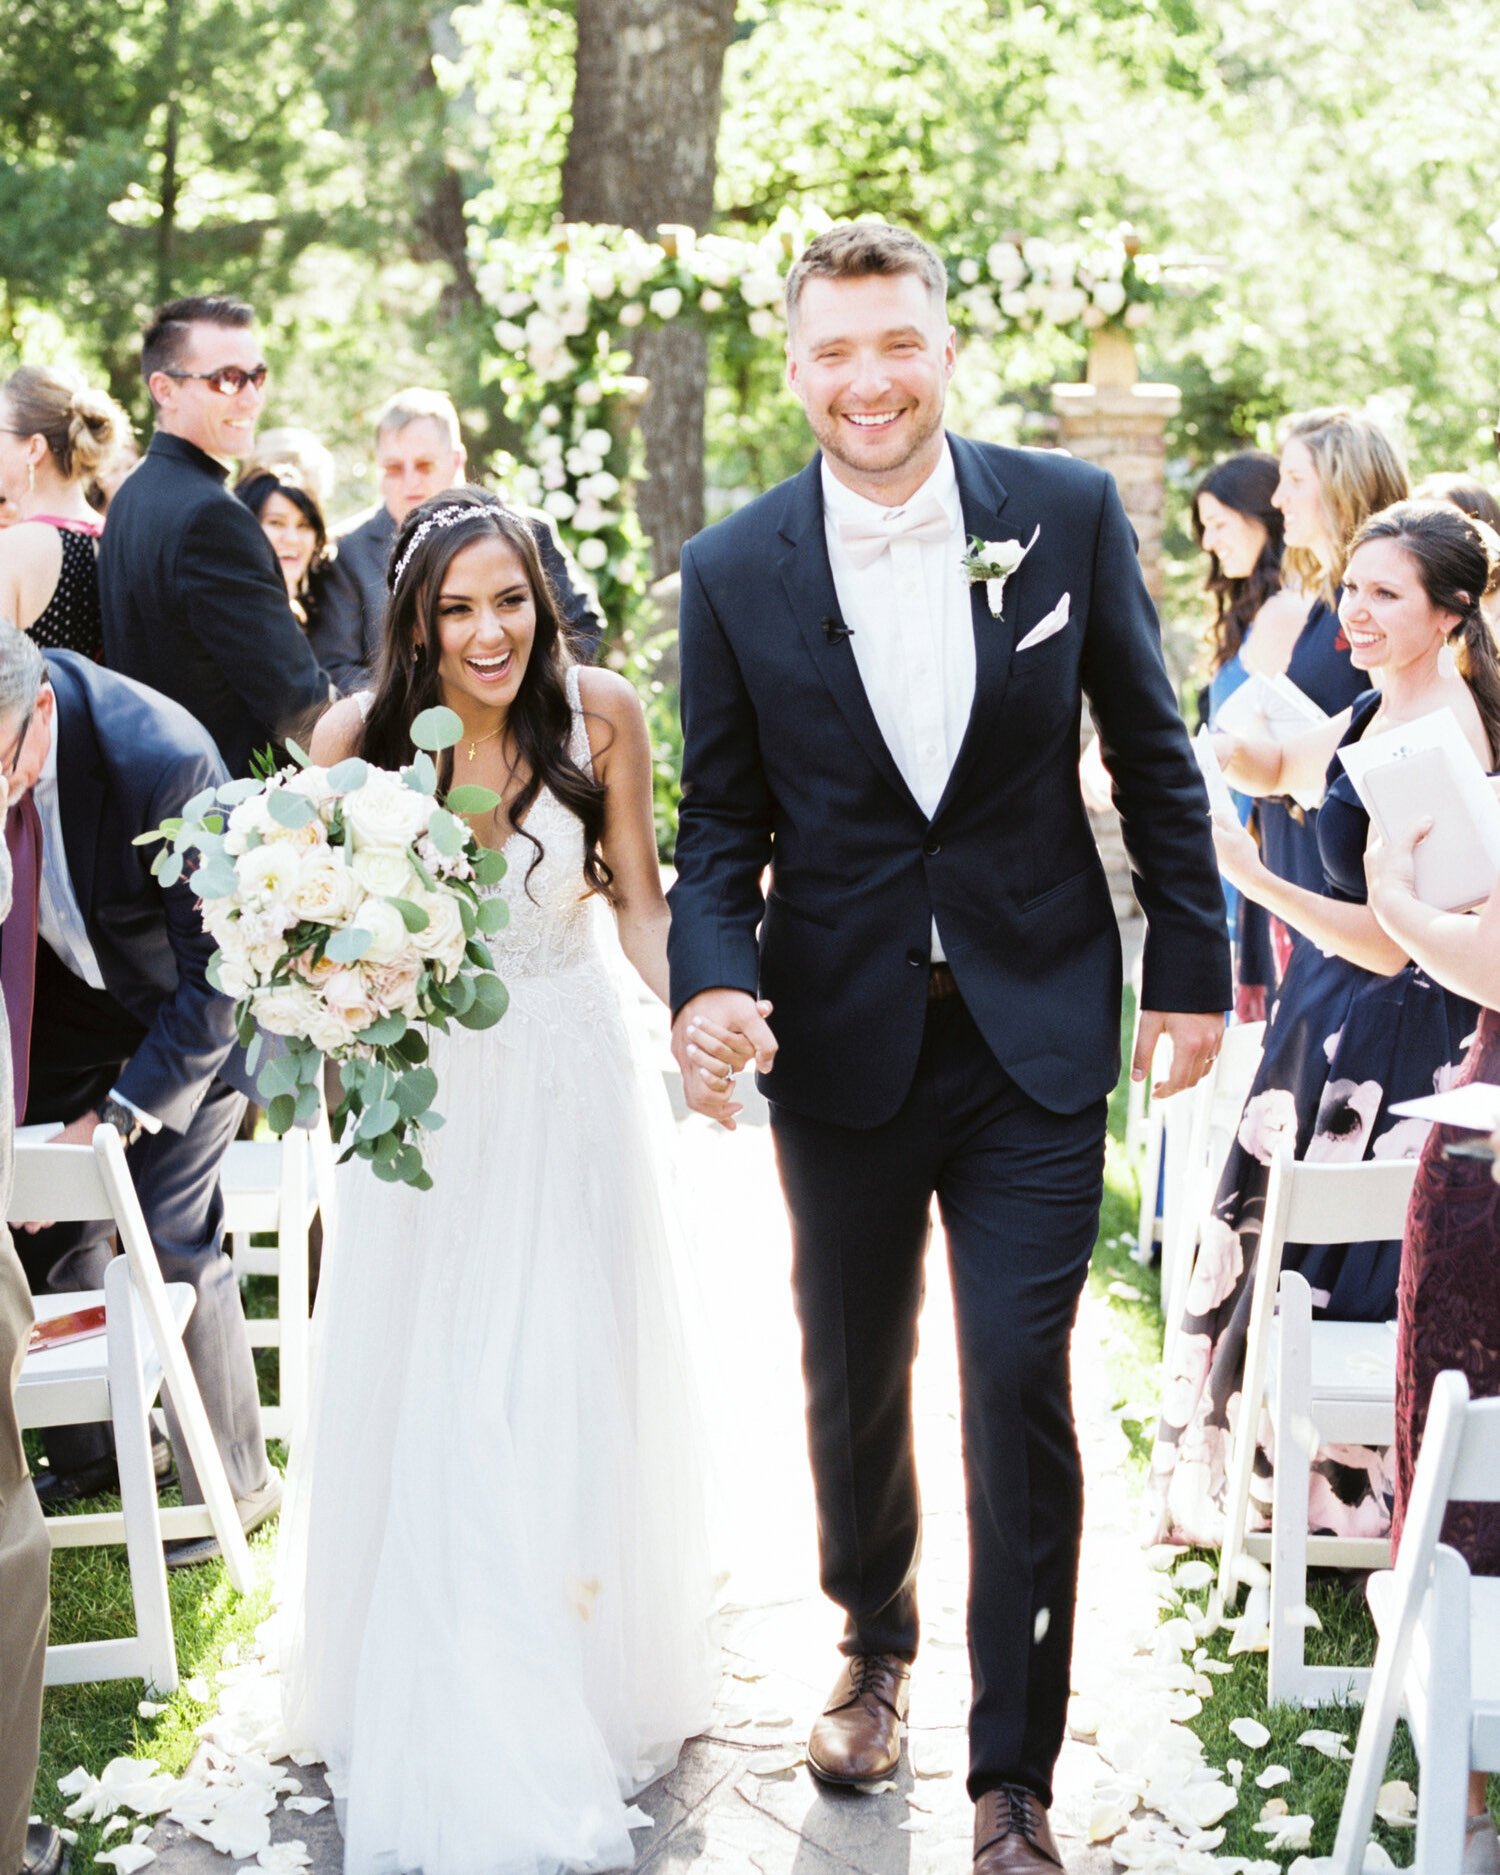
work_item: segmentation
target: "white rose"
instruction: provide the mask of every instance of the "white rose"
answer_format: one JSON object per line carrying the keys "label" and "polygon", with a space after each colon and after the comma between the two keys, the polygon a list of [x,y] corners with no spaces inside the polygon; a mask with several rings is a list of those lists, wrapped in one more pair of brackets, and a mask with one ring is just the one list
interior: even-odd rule
{"label": "white rose", "polygon": [[576,552],[576,557],[580,566],[587,571],[597,571],[607,563],[609,556],[609,551],[606,543],[596,535],[579,543]]}
{"label": "white rose", "polygon": [[546,512],[557,519],[566,521],[572,517],[576,504],[574,498],[565,488],[558,487],[546,496],[542,505]]}
{"label": "white rose", "polygon": [[602,468],[602,457],[581,444],[567,451],[565,462],[569,475],[580,479],[591,475]]}
{"label": "white rose", "polygon": [[1018,247],[1012,241],[1000,241],[991,245],[986,254],[986,264],[992,277],[1004,291],[1012,290],[1020,285],[1024,279],[1026,271],[1026,263]]}
{"label": "white rose", "polygon": [[520,326],[508,320],[499,320],[493,329],[496,342],[502,351],[513,354],[517,354],[524,350],[526,343],[526,333]]}
{"label": "white rose", "polygon": [[579,384],[575,393],[575,401],[581,406],[587,408],[597,406],[603,400],[603,389],[596,379],[585,379]]}
{"label": "white rose", "polygon": [[603,264],[597,264],[590,267],[585,276],[585,284],[591,296],[596,300],[607,300],[613,297],[616,290],[616,277],[613,268]]}
{"label": "white rose", "polygon": [[380,899],[369,899],[361,906],[353,927],[369,932],[371,943],[363,954],[372,964],[393,962],[408,946],[409,939],[403,919],[395,907]]}
{"label": "white rose", "polygon": [[254,1000],[253,1011],[256,1022],[269,1033],[292,1036],[308,1036],[309,1024],[319,1012],[320,1002],[316,993],[305,985],[288,983],[265,990]]}
{"label": "white rose", "polygon": [[419,1007],[417,988],[423,967],[422,958],[415,956],[407,956],[389,964],[361,966],[361,974],[368,999],[380,1013],[417,1014]]}
{"label": "white rose", "polygon": [[225,830],[225,851],[228,856],[235,857],[248,851],[253,834],[263,836],[272,824],[265,795],[261,793],[250,796],[235,805],[230,811]]}
{"label": "white rose", "polygon": [[706,313],[711,314],[721,310],[724,304],[723,294],[712,288],[705,288],[699,296],[699,308]]}
{"label": "white rose", "polygon": [[1014,321],[1022,321],[1030,310],[1030,302],[1025,291],[1018,288],[1004,291],[1000,298],[1000,308],[1004,316]]}
{"label": "white rose", "polygon": [[354,1039],[355,1029],[340,1012],[318,1001],[307,1022],[306,1036],[315,1048],[326,1054],[331,1054],[346,1046]]}
{"label": "white rose", "polygon": [[582,445],[603,457],[607,455],[613,444],[613,438],[608,430],[597,427],[586,429],[580,440]]}
{"label": "white rose", "polygon": [[742,276],[740,282],[740,292],[747,305],[758,308],[769,307],[779,298],[782,290],[782,282],[779,273],[771,270],[760,270],[750,269]]}
{"label": "white rose", "polygon": [[1100,281],[1095,287],[1092,294],[1094,305],[1107,317],[1114,317],[1122,311],[1126,302],[1126,290],[1121,282],[1112,279]]}
{"label": "white rose", "polygon": [[773,338],[778,330],[778,323],[774,313],[764,308],[758,308],[749,314],[747,323],[753,335],[763,340]]}
{"label": "white rose", "polygon": [[343,811],[346,824],[353,835],[356,847],[404,847],[425,830],[435,805],[432,798],[408,787],[393,776],[381,771],[373,771],[362,787],[344,798]]}
{"label": "white rose", "polygon": [[334,791],[329,783],[327,768],[313,765],[299,771],[284,782],[285,791],[303,796],[320,808],[334,797]]}
{"label": "white rose", "polygon": [[598,500],[604,502],[611,500],[619,493],[621,485],[619,479],[607,470],[601,469],[578,487],[579,498]]}
{"label": "white rose", "polygon": [[266,842],[239,856],[234,863],[240,896],[247,906],[266,908],[289,907],[301,872],[302,858],[300,849],[281,842]]}
{"label": "white rose", "polygon": [[259,977],[244,960],[233,955],[221,945],[217,970],[221,992],[236,1000],[246,995],[258,985]]}
{"label": "white rose", "polygon": [[325,848],[306,856],[289,902],[297,917],[328,925],[340,925],[354,908],[359,896],[355,879],[337,854]]}
{"label": "white rose", "polygon": [[965,285],[973,285],[980,279],[980,268],[978,262],[969,257],[959,263],[957,271],[960,281]]}
{"label": "white rose", "polygon": [[578,532],[586,534],[597,533],[608,524],[610,517],[608,513],[597,500],[589,499],[580,502],[573,517],[573,525]]}
{"label": "white rose", "polygon": [[540,478],[543,488],[550,490],[564,489],[567,479],[567,472],[562,460],[548,460],[540,472]]}
{"label": "white rose", "polygon": [[375,1012],[368,995],[362,975],[357,968],[345,967],[331,972],[319,986],[323,1002],[331,1010],[337,1013],[350,1028],[364,1027],[374,1016]]}
{"label": "white rose", "polygon": [[379,898],[405,897],[416,883],[406,848],[363,846],[353,856],[349,869],[354,879],[365,891]]}
{"label": "white rose", "polygon": [[621,307],[617,316],[619,324],[631,329],[641,324],[645,316],[645,309],[638,301],[632,300]]}
{"label": "white rose", "polygon": [[463,957],[466,938],[457,901],[452,894],[423,894],[419,902],[423,910],[427,912],[429,921],[425,928],[410,935],[412,945],[421,955],[432,959],[449,971],[456,969]]}
{"label": "white rose", "polygon": [[1147,305],[1139,302],[1128,307],[1124,315],[1124,322],[1127,327],[1136,329],[1149,322],[1151,315],[1151,308]]}
{"label": "white rose", "polygon": [[683,303],[683,295],[680,289],[673,287],[667,287],[658,290],[650,295],[649,303],[651,311],[661,320],[669,321],[675,318],[680,311]]}
{"label": "white rose", "polygon": [[524,289],[512,289],[504,294],[497,303],[499,311],[507,318],[514,318],[525,312],[532,304],[532,295]]}

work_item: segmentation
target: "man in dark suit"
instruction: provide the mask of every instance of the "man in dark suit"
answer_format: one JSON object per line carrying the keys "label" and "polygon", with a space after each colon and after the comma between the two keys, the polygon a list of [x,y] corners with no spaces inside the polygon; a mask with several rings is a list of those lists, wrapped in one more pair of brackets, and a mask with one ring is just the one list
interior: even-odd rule
{"label": "man in dark suit", "polygon": [[142,371],[156,407],[157,429],[145,457],[111,503],[108,540],[102,541],[98,569],[105,663],[179,702],[208,729],[233,776],[249,774],[252,753],[302,727],[329,700],[330,686],[292,613],[279,563],[255,516],[225,486],[230,463],[251,453],[267,374],[248,305],[216,297],[176,301],[162,308],[143,339]]}
{"label": "man in dark suit", "polygon": [[[809,1740],[809,1766],[827,1782],[868,1787],[896,1768],[918,1629],[915,1589],[920,1524],[909,1389],[933,1195],[946,1228],[957,1319],[970,1528],[971,1753],[976,1875],[1060,1867],[1047,1819],[1066,1710],[1083,1492],[1069,1385],[1068,1341],[1098,1225],[1107,1097],[1118,1073],[1121,961],[1116,924],[1077,781],[1080,708],[1086,696],[1098,724],[1148,925],[1138,1075],[1165,1034],[1174,1052],[1164,1092],[1193,1083],[1214,1057],[1229,996],[1228,955],[1205,796],[1168,680],[1129,525],[1108,474],[1060,454],[981,446],[944,433],[941,413],[955,357],[941,258],[905,231],[861,223],[819,236],[787,281],[789,374],[822,450],[804,471],[689,543],[682,564],[683,791],[670,948],[675,1047],[692,1107],[733,1124],[732,1083],[691,1046],[700,1015],[736,1029],[759,1060],[791,1222],[824,1590],[845,1609],[844,1668]],[[964,557],[969,536],[1008,578],[974,579]]]}
{"label": "man in dark suit", "polygon": [[[395,533],[413,507],[466,481],[466,455],[453,402],[443,391],[411,386],[390,398],[376,416],[376,460],[381,499],[374,508],[336,531],[336,552],[324,575],[317,620],[310,637],[313,647],[341,693],[348,694],[369,686],[379,650],[381,628],[388,596],[387,569]],[[558,600],[574,656],[591,661],[604,627],[592,597],[563,549],[549,517],[526,510],[546,576]]]}
{"label": "man in dark suit", "polygon": [[[72,653],[53,652],[45,668],[28,638],[6,632],[0,640],[0,668],[31,654],[36,684],[0,688],[0,696],[30,690],[35,702],[0,726],[0,760],[10,763],[9,845],[16,875],[15,904],[0,933],[0,963],[15,1066],[17,1113],[28,1122],[63,1121],[62,1141],[87,1142],[101,1119],[118,1128],[164,1277],[192,1284],[197,1299],[183,1338],[243,1521],[251,1528],[276,1509],[280,1489],[267,1464],[253,1361],[234,1270],[223,1250],[219,1167],[245,1109],[245,1093],[223,1077],[243,1070],[233,1043],[232,1003],[209,985],[205,970],[213,950],[188,879],[163,888],[149,870],[154,848],[132,844],[201,790],[229,779],[207,732],[176,703]],[[49,1293],[101,1287],[109,1252],[106,1225],[58,1225],[21,1233],[17,1241],[34,1290]],[[91,1493],[114,1482],[107,1427],[61,1428],[47,1436],[51,1471],[39,1490],[52,1503]],[[167,1545],[169,1563],[194,1562],[218,1552],[211,1538]],[[183,1443],[174,1438],[185,1502],[202,1501]]]}

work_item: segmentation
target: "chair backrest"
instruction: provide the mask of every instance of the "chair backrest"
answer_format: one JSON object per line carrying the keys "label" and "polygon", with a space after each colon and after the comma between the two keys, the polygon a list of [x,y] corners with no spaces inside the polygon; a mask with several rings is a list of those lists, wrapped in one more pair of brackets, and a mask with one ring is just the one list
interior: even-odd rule
{"label": "chair backrest", "polygon": [[[1416,1159],[1325,1163],[1292,1162],[1289,1149],[1282,1150],[1289,1169],[1282,1172],[1279,1215],[1276,1220],[1281,1242],[1346,1244],[1401,1238],[1417,1170]],[[1273,1211],[1272,1192],[1267,1188],[1267,1235]]]}

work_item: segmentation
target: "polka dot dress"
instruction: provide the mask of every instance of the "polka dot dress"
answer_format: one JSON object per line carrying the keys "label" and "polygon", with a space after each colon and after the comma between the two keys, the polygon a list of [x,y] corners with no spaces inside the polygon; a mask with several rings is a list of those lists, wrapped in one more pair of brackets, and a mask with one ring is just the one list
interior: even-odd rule
{"label": "polka dot dress", "polygon": [[97,541],[92,535],[73,526],[57,526],[62,550],[61,570],[52,596],[29,630],[33,639],[42,649],[62,649],[77,652],[97,661],[102,658],[102,629],[96,565]]}

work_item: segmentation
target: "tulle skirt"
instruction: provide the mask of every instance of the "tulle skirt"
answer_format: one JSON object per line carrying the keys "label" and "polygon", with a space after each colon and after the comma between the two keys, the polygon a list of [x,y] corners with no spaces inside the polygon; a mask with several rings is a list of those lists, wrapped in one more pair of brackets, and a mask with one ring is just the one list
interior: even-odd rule
{"label": "tulle skirt", "polygon": [[380,1183],[358,1162],[343,1169],[336,1243],[325,1253],[313,1329],[314,1378],[308,1430],[293,1450],[280,1570],[288,1740],[323,1757],[344,1797],[347,1875],[539,1875],[630,1866],[629,1797],[670,1767],[712,1706],[716,1668],[702,1432],[665,1191],[666,1102],[629,1043],[617,990],[598,963],[510,984],[513,1008],[495,1030],[433,1037],[444,1126],[430,1141],[431,1193]]}

